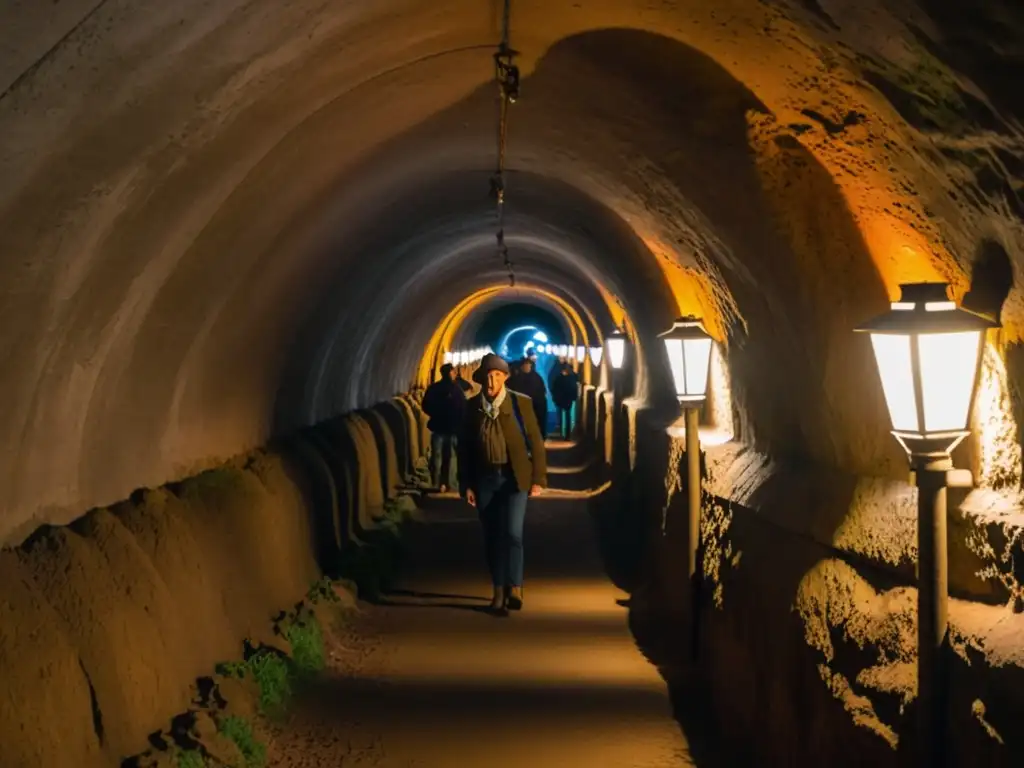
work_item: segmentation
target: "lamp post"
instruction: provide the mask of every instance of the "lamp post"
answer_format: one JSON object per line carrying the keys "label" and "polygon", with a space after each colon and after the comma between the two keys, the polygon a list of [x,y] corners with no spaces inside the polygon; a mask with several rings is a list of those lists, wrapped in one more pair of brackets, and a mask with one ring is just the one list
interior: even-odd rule
{"label": "lamp post", "polygon": [[[699,318],[691,315],[678,318],[670,329],[659,336],[664,340],[670,362],[677,398],[685,413],[686,447],[688,478],[688,572],[694,596],[693,613],[695,626],[698,606],[699,584],[697,565],[700,535],[701,500],[699,413],[706,399],[712,340]],[[696,658],[696,631],[691,651]]]}
{"label": "lamp post", "polygon": [[969,423],[984,347],[984,331],[1000,326],[997,322],[960,308],[947,297],[947,283],[913,283],[901,285],[900,300],[891,304],[891,310],[854,330],[869,333],[895,438],[908,454],[918,492],[918,751],[920,765],[930,768],[943,765],[947,684],[944,657],[948,650],[948,596],[947,487],[972,485],[969,471],[954,471],[950,453],[969,433]]}

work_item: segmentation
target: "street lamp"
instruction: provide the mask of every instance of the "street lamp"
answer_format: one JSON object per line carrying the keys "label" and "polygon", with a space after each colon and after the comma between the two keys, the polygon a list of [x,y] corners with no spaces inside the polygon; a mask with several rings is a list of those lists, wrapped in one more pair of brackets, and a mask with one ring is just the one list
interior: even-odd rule
{"label": "street lamp", "polygon": [[586,358],[587,352],[587,348],[584,346],[577,346],[575,352],[576,362],[582,364]]}
{"label": "street lamp", "polygon": [[894,435],[908,455],[918,491],[918,663],[919,757],[922,766],[941,766],[945,750],[946,678],[943,657],[947,651],[948,569],[947,530],[947,486],[971,486],[970,472],[953,470],[950,453],[969,433],[969,417],[976,390],[984,345],[984,331],[999,326],[998,322],[958,307],[947,295],[947,283],[914,283],[901,285],[900,301],[891,303],[891,310],[854,330],[869,332]]}
{"label": "street lamp", "polygon": [[677,397],[688,413],[699,409],[706,398],[712,339],[704,329],[702,321],[694,316],[685,316],[677,319],[671,329],[660,335],[665,343],[672,371]]}
{"label": "street lamp", "polygon": [[624,363],[625,357],[626,336],[621,330],[616,329],[607,336],[606,343],[610,364],[615,371],[621,369]]}
{"label": "street lamp", "polygon": [[595,368],[599,367],[603,358],[603,347],[597,346],[589,348],[591,362]]}
{"label": "street lamp", "polygon": [[[699,577],[697,571],[697,557],[700,539],[701,492],[699,425],[699,413],[706,399],[712,340],[699,318],[691,315],[678,318],[670,329],[659,336],[665,344],[672,372],[677,398],[685,412],[686,451],[688,475],[688,571],[694,598],[692,607],[693,623],[696,628],[699,605]],[[691,650],[695,659],[697,654],[696,630],[694,630]]]}

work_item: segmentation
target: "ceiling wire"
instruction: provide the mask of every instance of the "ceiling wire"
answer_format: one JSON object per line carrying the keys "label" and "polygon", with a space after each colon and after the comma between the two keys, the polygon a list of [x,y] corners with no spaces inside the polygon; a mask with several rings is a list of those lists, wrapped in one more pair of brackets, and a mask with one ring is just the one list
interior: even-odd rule
{"label": "ceiling wire", "polygon": [[508,272],[510,287],[516,287],[516,277],[513,264],[505,241],[504,224],[504,212],[506,187],[505,168],[509,106],[517,101],[519,94],[519,68],[512,62],[516,53],[509,45],[510,15],[510,0],[504,0],[503,5],[502,31],[501,40],[494,56],[495,66],[495,75],[499,91],[498,112],[498,156],[497,169],[491,180],[491,193],[496,200],[497,212],[497,252]]}

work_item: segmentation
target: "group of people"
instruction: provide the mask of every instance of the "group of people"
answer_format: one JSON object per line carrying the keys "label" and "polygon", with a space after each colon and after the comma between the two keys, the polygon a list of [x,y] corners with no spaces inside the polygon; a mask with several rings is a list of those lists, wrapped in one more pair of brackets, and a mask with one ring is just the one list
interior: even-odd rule
{"label": "group of people", "polygon": [[548,394],[549,390],[558,415],[558,434],[563,439],[570,439],[572,432],[572,413],[579,396],[579,379],[571,364],[563,357],[552,367],[547,384],[536,369],[536,358],[531,355],[519,362],[511,376],[508,385],[513,390],[530,396],[539,423],[546,439],[548,431]]}
{"label": "group of people", "polygon": [[523,607],[523,531],[528,498],[538,496],[547,485],[546,447],[548,386],[559,414],[559,432],[564,439],[572,435],[572,410],[579,397],[579,379],[565,358],[555,366],[547,385],[536,369],[536,358],[524,357],[513,372],[507,362],[496,354],[484,355],[473,377],[481,391],[469,399],[465,395],[470,387],[450,364],[441,367],[441,378],[427,389],[422,403],[431,433],[431,472],[434,485],[442,492],[458,488],[463,499],[478,510],[484,533],[485,551],[494,590],[490,609],[501,616]]}

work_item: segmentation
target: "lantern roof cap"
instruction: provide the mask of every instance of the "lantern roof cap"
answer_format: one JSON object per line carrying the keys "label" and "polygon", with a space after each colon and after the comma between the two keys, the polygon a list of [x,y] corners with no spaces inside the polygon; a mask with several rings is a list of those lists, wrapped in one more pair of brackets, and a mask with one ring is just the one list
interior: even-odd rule
{"label": "lantern roof cap", "polygon": [[623,338],[627,335],[619,328],[615,327],[612,332],[608,334],[608,338]]}
{"label": "lantern roof cap", "polygon": [[958,307],[948,296],[948,284],[939,282],[926,283],[909,283],[900,285],[901,293],[899,301],[893,302],[889,311],[870,320],[854,330],[860,332],[895,334],[930,333],[950,333],[976,331],[1000,327],[1000,323],[992,318]]}
{"label": "lantern roof cap", "polygon": [[701,318],[693,315],[687,315],[678,318],[669,330],[659,335],[659,338],[666,339],[672,339],[687,340],[711,338],[705,329]]}

